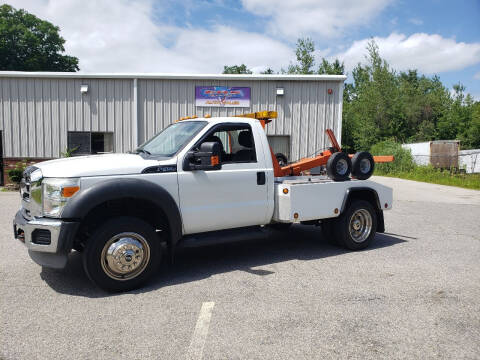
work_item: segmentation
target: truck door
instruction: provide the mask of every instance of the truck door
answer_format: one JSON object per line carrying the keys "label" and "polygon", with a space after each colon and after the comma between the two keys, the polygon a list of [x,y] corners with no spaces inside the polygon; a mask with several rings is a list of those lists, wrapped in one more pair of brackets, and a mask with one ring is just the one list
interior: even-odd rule
{"label": "truck door", "polygon": [[215,126],[202,137],[191,150],[195,150],[202,142],[220,142],[223,149],[221,159],[222,167],[218,170],[205,171],[203,170],[183,171],[183,158],[179,159],[178,174],[180,204],[185,234],[263,224],[267,223],[268,196],[265,163],[261,140],[248,123],[223,123]]}

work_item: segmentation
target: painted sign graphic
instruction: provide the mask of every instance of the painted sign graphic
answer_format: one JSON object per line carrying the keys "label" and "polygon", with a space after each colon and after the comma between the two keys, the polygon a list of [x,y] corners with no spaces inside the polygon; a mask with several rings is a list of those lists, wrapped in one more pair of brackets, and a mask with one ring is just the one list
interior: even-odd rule
{"label": "painted sign graphic", "polygon": [[235,87],[213,86],[195,86],[195,96],[196,106],[213,107],[250,107],[250,99],[251,95],[249,87]]}

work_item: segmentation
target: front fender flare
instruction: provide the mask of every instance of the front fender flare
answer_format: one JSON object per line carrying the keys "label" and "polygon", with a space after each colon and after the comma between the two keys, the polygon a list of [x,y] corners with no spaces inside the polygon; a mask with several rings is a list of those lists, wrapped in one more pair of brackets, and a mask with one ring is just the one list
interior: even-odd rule
{"label": "front fender flare", "polygon": [[83,220],[92,209],[106,202],[119,199],[132,198],[147,201],[159,208],[165,214],[169,225],[172,244],[176,244],[182,236],[182,222],[180,212],[175,201],[169,193],[162,187],[147,180],[130,178],[117,178],[99,182],[86,189],[80,191],[65,207],[62,214],[62,218]]}

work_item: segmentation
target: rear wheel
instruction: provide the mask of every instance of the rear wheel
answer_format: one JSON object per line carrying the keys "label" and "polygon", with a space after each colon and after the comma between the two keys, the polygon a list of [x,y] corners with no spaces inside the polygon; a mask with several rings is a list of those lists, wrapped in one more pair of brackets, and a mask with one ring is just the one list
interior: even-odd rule
{"label": "rear wheel", "polygon": [[327,167],[327,173],[330,178],[335,181],[343,181],[348,180],[352,168],[352,164],[350,159],[347,154],[341,152],[337,152],[332,154],[329,158],[327,162],[326,169]]}
{"label": "rear wheel", "polygon": [[361,180],[365,180],[369,178],[373,174],[374,170],[374,160],[372,155],[368,152],[357,152],[352,159],[352,176],[357,179]]}
{"label": "rear wheel", "polygon": [[83,265],[88,277],[98,286],[107,291],[115,292],[132,290],[144,284],[158,267],[161,260],[161,248],[159,240],[153,227],[142,220],[132,217],[119,217],[108,221],[94,232],[93,236],[87,241],[83,255]]}
{"label": "rear wheel", "polygon": [[333,231],[333,235],[338,244],[343,246],[351,250],[358,250],[366,248],[371,242],[375,236],[377,225],[377,215],[374,208],[370,202],[363,200],[354,200],[346,210],[339,217],[334,220]]}

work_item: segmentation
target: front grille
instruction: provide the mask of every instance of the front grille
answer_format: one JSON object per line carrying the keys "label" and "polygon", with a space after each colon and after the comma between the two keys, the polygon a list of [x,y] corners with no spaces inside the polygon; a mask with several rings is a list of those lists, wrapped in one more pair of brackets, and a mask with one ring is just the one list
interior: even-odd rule
{"label": "front grille", "polygon": [[23,173],[23,176],[20,185],[22,197],[23,200],[28,201],[30,200],[31,194],[30,196],[31,185],[30,176],[34,171],[38,169],[37,167],[33,166],[28,166]]}
{"label": "front grille", "polygon": [[32,233],[32,241],[34,244],[45,245],[50,245],[51,243],[51,235],[50,230],[44,229],[35,229]]}
{"label": "front grille", "polygon": [[23,200],[28,201],[30,200],[30,184],[24,176],[21,181],[20,186],[21,195]]}

